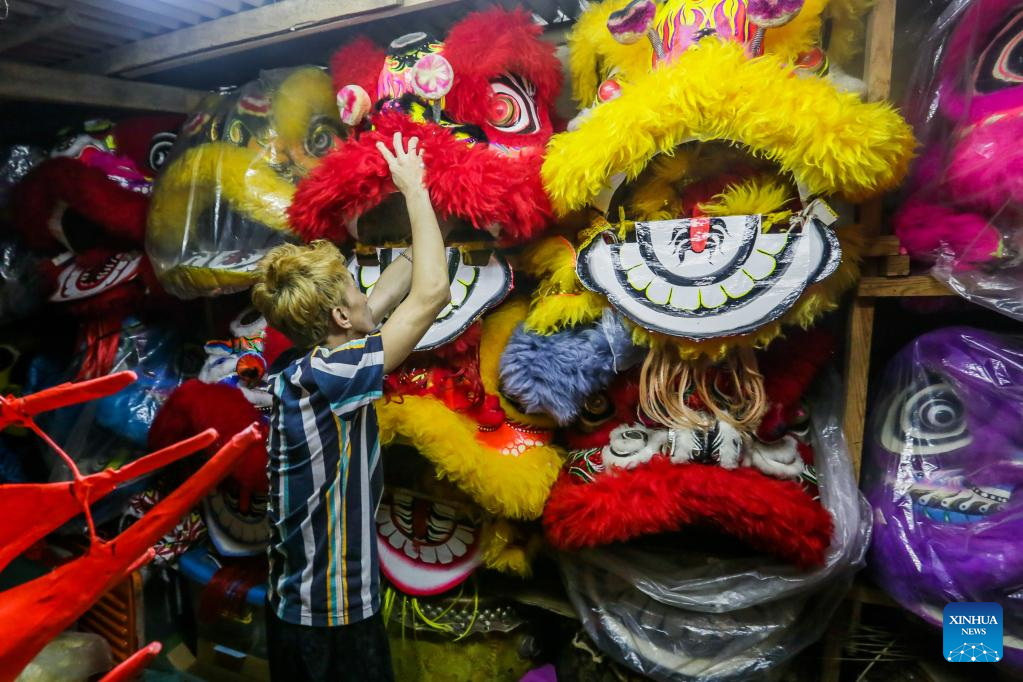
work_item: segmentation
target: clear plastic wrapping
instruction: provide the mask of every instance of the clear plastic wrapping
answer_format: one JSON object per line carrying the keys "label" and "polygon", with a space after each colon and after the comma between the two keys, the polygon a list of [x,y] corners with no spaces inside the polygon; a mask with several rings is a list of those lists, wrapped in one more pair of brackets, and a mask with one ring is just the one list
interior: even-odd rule
{"label": "clear plastic wrapping", "polygon": [[772,677],[783,663],[820,637],[856,571],[862,567],[870,535],[869,510],[856,485],[840,425],[837,378],[831,374],[812,395],[812,436],[821,502],[834,518],[834,533],[824,567],[807,573],[773,559],[732,558],[685,548],[648,550],[638,543],[557,554],[568,592],[587,632],[601,649],[637,671],[658,680],[748,680]]}
{"label": "clear plastic wrapping", "polygon": [[208,96],[184,124],[170,158],[154,187],[146,234],[146,250],[166,291],[185,298],[234,292],[249,287],[257,262],[270,248],[294,237],[289,230],[287,212],[297,183],[341,138],[342,128],[330,77],[316,66],[262,72],[259,78],[230,93]]}
{"label": "clear plastic wrapping", "polygon": [[874,538],[869,565],[877,581],[899,604],[940,628],[943,608],[951,601],[996,602],[1003,606],[1005,662],[1023,669],[1023,549],[1023,495],[1023,431],[1019,428],[1023,407],[1023,340],[960,326],[924,334],[898,353],[886,370],[870,424],[868,452],[863,471],[864,490],[874,509]]}
{"label": "clear plastic wrapping", "polygon": [[[49,432],[76,461],[83,473],[91,474],[110,466],[116,468],[138,457],[146,451],[148,431],[159,408],[174,389],[198,370],[201,354],[191,363],[179,337],[173,330],[143,324],[133,318],[127,318],[122,326],[112,371],[133,370],[138,376],[137,381],[116,394],[92,402],[55,411],[41,420]],[[32,391],[72,379],[74,368],[69,371],[57,370],[40,357],[36,363]],[[53,456],[51,480],[67,480],[71,472]]]}
{"label": "clear plastic wrapping", "polygon": [[0,207],[5,206],[8,202],[11,189],[19,182],[39,163],[45,158],[41,150],[27,145],[13,145],[0,149]]}
{"label": "clear plastic wrapping", "polygon": [[110,648],[106,640],[98,634],[68,631],[61,634],[51,641],[16,678],[16,682],[85,682],[97,675],[108,671],[114,666]]}
{"label": "clear plastic wrapping", "polygon": [[[1023,131],[1023,0],[955,0],[946,7],[921,42],[920,58],[907,93],[906,108],[922,144],[904,199],[895,217],[896,232],[903,246],[915,259],[933,264],[933,274],[966,299],[1023,321],[1023,172],[1019,165],[1019,138]],[[919,22],[935,15],[933,3],[921,3]]]}

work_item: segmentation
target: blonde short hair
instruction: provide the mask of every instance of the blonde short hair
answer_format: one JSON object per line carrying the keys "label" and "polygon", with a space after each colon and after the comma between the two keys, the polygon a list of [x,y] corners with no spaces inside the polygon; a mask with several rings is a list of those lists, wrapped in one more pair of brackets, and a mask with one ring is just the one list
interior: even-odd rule
{"label": "blonde short hair", "polygon": [[283,244],[271,250],[260,262],[257,282],[251,291],[252,302],[271,326],[283,333],[298,347],[309,348],[322,342],[328,336],[331,309],[346,305],[344,284],[351,275],[347,271],[346,261],[334,244],[324,240],[317,240],[305,245]]}

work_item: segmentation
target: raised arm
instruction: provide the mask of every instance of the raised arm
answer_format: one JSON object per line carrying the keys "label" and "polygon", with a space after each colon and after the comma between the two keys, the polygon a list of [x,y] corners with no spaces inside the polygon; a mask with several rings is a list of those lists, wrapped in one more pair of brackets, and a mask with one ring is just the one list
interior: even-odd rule
{"label": "raised arm", "polygon": [[368,304],[374,322],[377,326],[389,315],[410,291],[412,274],[412,264],[415,250],[410,246],[399,256],[393,260],[380,274],[368,299]]}
{"label": "raised arm", "polygon": [[381,328],[384,351],[384,372],[392,371],[404,361],[435,320],[438,314],[450,300],[446,258],[443,240],[431,202],[423,181],[425,170],[417,137],[409,138],[407,152],[400,133],[394,133],[393,152],[380,142],[377,147],[388,163],[396,187],[404,195],[410,220],[414,253],[411,258],[411,284],[408,295],[397,307]]}

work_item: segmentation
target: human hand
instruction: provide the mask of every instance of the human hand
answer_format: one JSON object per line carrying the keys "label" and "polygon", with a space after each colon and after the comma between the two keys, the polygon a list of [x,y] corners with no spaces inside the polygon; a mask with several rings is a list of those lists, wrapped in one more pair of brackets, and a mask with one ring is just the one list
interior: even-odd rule
{"label": "human hand", "polygon": [[393,182],[401,193],[407,197],[413,192],[425,189],[424,181],[425,165],[422,159],[422,151],[417,149],[418,143],[418,137],[409,137],[407,152],[400,132],[395,132],[393,139],[393,151],[380,141],[375,145],[389,166]]}

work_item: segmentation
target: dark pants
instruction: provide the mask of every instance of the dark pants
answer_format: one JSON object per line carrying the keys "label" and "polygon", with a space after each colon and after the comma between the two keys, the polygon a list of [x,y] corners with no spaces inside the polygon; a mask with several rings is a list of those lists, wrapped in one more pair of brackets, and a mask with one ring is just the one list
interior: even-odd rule
{"label": "dark pants", "polygon": [[393,682],[394,678],[387,636],[382,617],[379,612],[371,618],[348,625],[328,627],[315,627],[288,623],[281,620],[268,607],[266,617],[269,664],[272,682],[316,682],[339,681],[366,682]]}

